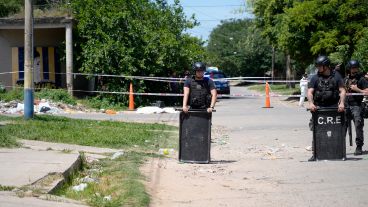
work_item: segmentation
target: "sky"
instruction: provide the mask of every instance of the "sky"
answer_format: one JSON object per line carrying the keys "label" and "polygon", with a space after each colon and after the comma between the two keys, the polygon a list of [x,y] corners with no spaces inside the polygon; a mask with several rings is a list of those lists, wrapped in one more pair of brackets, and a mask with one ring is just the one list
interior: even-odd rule
{"label": "sky", "polygon": [[[215,27],[221,23],[221,20],[233,19],[237,19],[252,18],[252,14],[242,12],[244,13],[239,12],[239,9],[245,9],[245,0],[180,0],[182,7],[183,5],[184,12],[188,18],[194,13],[196,18],[200,23],[200,25],[192,29],[187,31],[190,34],[207,41],[211,32]],[[170,0],[168,2],[172,4],[173,0]]]}

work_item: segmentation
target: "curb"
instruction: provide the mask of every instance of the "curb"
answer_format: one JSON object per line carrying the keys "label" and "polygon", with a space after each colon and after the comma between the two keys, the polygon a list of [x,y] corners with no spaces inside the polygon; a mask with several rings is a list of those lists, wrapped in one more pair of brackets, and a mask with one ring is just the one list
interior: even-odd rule
{"label": "curb", "polygon": [[52,194],[62,187],[67,181],[69,181],[70,177],[80,169],[82,165],[82,158],[80,153],[77,158],[70,167],[63,172],[64,173],[50,173],[42,178],[29,185],[30,188],[36,189],[40,189],[42,192],[42,194]]}
{"label": "curb", "polygon": [[52,194],[53,193],[62,187],[66,182],[70,180],[71,175],[72,175],[78,171],[82,166],[82,158],[80,153],[78,157],[76,160],[67,170],[62,173],[62,178],[58,180],[54,181],[47,192],[48,194]]}

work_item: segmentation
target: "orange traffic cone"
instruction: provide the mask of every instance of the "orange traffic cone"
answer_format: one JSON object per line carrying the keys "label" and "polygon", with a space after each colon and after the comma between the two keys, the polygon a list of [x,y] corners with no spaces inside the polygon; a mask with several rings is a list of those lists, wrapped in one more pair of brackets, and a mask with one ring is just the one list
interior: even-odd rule
{"label": "orange traffic cone", "polygon": [[133,86],[131,82],[130,84],[129,99],[129,110],[134,110],[134,101],[133,90]]}
{"label": "orange traffic cone", "polygon": [[262,108],[272,108],[274,107],[271,107],[270,102],[269,86],[268,82],[267,81],[265,87],[266,100],[265,103],[265,107]]}

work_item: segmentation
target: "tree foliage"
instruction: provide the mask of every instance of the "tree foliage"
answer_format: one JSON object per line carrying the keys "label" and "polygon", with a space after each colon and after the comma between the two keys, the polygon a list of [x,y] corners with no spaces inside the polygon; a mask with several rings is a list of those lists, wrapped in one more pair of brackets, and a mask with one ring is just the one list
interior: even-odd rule
{"label": "tree foliage", "polygon": [[230,76],[262,76],[271,68],[271,47],[261,35],[260,31],[255,26],[255,22],[249,18],[244,20],[237,20],[225,21],[211,32],[207,49],[210,55],[209,64],[220,67],[223,70]]}
{"label": "tree foliage", "polygon": [[[21,12],[24,7],[25,1],[23,0],[0,0],[0,17],[6,17],[16,13]],[[60,5],[66,3],[67,0],[33,0],[32,2],[35,7],[42,10],[47,9],[51,7],[53,7],[53,5]]]}
{"label": "tree foliage", "polygon": [[324,0],[308,0],[304,1],[294,0],[249,0],[248,3],[253,6],[257,22],[263,33],[276,47],[290,54],[292,58],[300,63],[304,67],[311,63],[312,59],[319,54],[324,54],[331,55],[337,60],[345,62],[355,54],[363,54],[364,46],[362,46],[366,29],[368,26],[368,5],[366,0],[350,0],[344,1],[332,0],[328,1]]}
{"label": "tree foliage", "polygon": [[20,0],[0,0],[0,17],[6,17],[11,14],[13,14],[17,12],[22,8],[22,4],[24,4],[24,1]]}
{"label": "tree foliage", "polygon": [[[89,73],[118,74],[141,76],[166,76],[172,71],[176,71],[180,72],[188,68],[192,61],[202,59],[204,55],[203,42],[184,33],[186,29],[194,27],[196,23],[194,19],[186,19],[182,8],[177,0],[173,5],[169,5],[165,0],[158,0],[154,1],[146,0],[107,0],[103,1],[95,0],[73,0],[71,5],[75,16],[78,22],[77,27],[79,52],[77,56],[81,71]],[[127,91],[130,80],[113,78],[103,78],[100,87],[108,90],[117,91]],[[135,90],[149,92],[163,92],[166,85],[155,82],[134,81],[135,85],[139,85]],[[126,101],[126,96],[119,97],[114,95],[114,97],[118,97],[117,101]]]}

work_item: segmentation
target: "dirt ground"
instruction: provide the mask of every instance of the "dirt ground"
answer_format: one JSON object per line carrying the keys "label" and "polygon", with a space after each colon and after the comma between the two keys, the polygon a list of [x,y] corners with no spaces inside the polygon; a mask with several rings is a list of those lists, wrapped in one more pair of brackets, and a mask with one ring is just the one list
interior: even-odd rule
{"label": "dirt ground", "polygon": [[[218,101],[217,111],[213,116],[211,155],[211,164],[191,164],[179,162],[177,153],[166,158],[157,158],[150,160],[142,167],[142,171],[147,178],[146,185],[151,197],[151,206],[169,207],[176,206],[294,206],[368,206],[368,199],[365,194],[368,190],[368,180],[366,174],[368,167],[368,153],[358,157],[353,156],[354,147],[347,146],[348,161],[330,161],[306,162],[312,153],[310,148],[312,135],[308,128],[308,122],[311,115],[303,108],[299,108],[296,102],[285,102],[277,99],[271,100],[272,109],[263,109],[264,100],[260,98],[233,98]],[[233,88],[238,93],[248,93],[244,88]]]}

